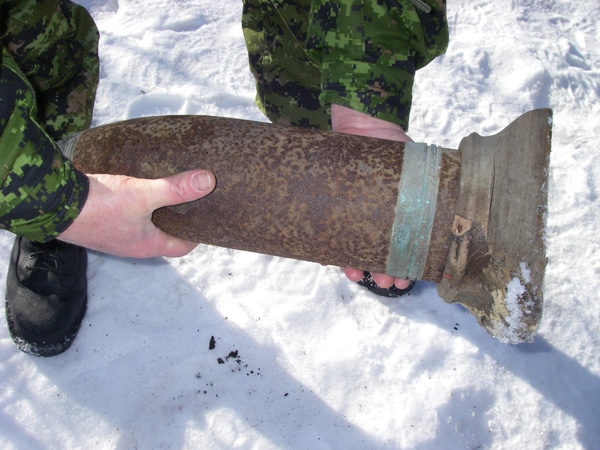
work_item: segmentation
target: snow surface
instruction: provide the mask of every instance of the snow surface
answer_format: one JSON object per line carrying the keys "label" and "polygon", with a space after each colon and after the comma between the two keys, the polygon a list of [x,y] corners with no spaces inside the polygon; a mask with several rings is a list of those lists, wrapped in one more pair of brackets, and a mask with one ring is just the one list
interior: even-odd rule
{"label": "snow surface", "polygon": [[[0,449],[176,449],[185,448],[228,449],[600,449],[600,242],[599,236],[600,124],[600,2],[577,0],[456,0],[447,2],[452,41],[446,54],[418,73],[410,133],[415,140],[455,148],[462,137],[473,132],[493,135],[530,108],[552,107],[555,112],[547,241],[549,262],[545,287],[545,314],[535,343],[507,346],[490,337],[463,307],[444,304],[431,283],[420,282],[408,298],[378,299],[345,279],[338,268],[205,246],[180,259],[131,260],[89,253],[89,309],[72,349],[49,360],[31,357],[16,350],[5,326],[0,327]],[[81,0],[91,11],[101,30],[102,70],[95,125],[141,116],[163,114],[204,114],[264,120],[253,103],[253,86],[239,24],[242,3],[238,0]],[[7,233],[0,234],[1,266],[5,272],[13,237]],[[216,348],[208,349],[213,336]]]}

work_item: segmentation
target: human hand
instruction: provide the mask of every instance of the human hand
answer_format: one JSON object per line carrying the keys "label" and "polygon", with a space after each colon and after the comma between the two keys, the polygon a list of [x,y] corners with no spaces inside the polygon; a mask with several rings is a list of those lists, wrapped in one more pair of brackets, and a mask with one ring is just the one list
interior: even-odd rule
{"label": "human hand", "polygon": [[[336,104],[331,104],[331,111],[332,129],[337,132],[405,142],[411,142],[412,140],[404,131],[401,126],[394,124]],[[399,289],[406,289],[410,284],[410,280],[398,278],[383,274],[371,273],[373,280],[380,287],[386,289],[394,285]],[[364,272],[360,270],[348,268],[343,268],[344,272],[349,279],[354,282],[360,281],[364,277]]]}
{"label": "human hand", "polygon": [[216,182],[214,174],[206,170],[194,170],[181,173],[165,178],[151,180],[115,175],[88,175],[90,186],[88,198],[78,217],[57,239],[121,257],[147,258],[157,256],[183,256],[195,248],[197,244],[167,234],[154,225],[151,219],[153,211],[161,207],[174,205],[191,201],[204,197],[214,189]]}

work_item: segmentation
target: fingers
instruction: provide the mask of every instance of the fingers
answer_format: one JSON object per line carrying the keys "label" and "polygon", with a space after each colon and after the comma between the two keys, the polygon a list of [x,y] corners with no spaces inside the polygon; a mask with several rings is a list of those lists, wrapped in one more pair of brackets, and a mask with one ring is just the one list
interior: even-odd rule
{"label": "fingers", "polygon": [[60,236],[61,240],[118,256],[145,258],[157,256],[181,256],[190,252],[197,244],[171,236],[156,227],[151,220],[153,211],[158,208],[196,200],[209,194],[216,186],[216,178],[212,172],[205,170],[194,170],[165,178],[152,180],[105,174],[88,175],[90,186],[88,198],[78,217],[74,221]]}
{"label": "fingers", "polygon": [[[213,173],[207,170],[202,169],[180,173],[166,178],[152,181],[156,191],[153,192],[148,200],[149,211],[150,215],[155,209],[166,206],[170,206],[197,200],[207,195],[212,192],[216,185],[216,179]],[[177,257],[185,255],[194,249],[199,244],[169,235],[161,230],[157,229],[153,241],[154,247],[151,251],[154,255],[158,255],[170,257]]]}
{"label": "fingers", "polygon": [[376,284],[380,287],[385,289],[389,289],[393,284],[394,286],[394,277],[388,275],[375,273],[371,273],[371,275]]}
{"label": "fingers", "polygon": [[353,282],[357,282],[361,280],[362,279],[364,275],[364,271],[355,269],[347,268],[343,268],[343,270],[348,279]]}
{"label": "fingers", "polygon": [[[399,278],[395,278],[391,276],[383,274],[371,273],[372,278],[378,286],[382,288],[387,289],[394,285],[399,289],[406,289],[410,284],[410,280],[403,279]],[[364,271],[355,269],[347,268],[343,268],[343,270],[348,279],[353,282],[357,282],[361,280],[364,275]]]}
{"label": "fingers", "polygon": [[387,275],[383,274],[371,273],[373,279],[378,286],[386,289],[391,287],[394,285],[399,289],[405,289],[409,287],[411,281],[406,279],[397,278]]}
{"label": "fingers", "polygon": [[407,289],[410,285],[411,284],[411,280],[405,279],[396,278],[394,283],[397,288],[401,290]]}
{"label": "fingers", "polygon": [[185,240],[168,235],[161,230],[157,230],[157,235],[154,241],[155,245],[152,256],[179,257],[183,256],[187,254],[197,247],[198,243]]}
{"label": "fingers", "polygon": [[148,206],[153,211],[161,207],[175,205],[196,200],[205,196],[212,192],[216,185],[216,179],[214,174],[208,170],[201,169],[179,173],[172,176],[156,180],[152,180],[152,191],[149,195],[148,200]]}

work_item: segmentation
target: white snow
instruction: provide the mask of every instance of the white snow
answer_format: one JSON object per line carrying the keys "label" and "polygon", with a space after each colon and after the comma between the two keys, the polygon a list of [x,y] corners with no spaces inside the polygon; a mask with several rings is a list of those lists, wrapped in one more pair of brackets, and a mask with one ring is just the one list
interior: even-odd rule
{"label": "white snow", "polygon": [[[5,326],[0,326],[0,449],[175,449],[188,448],[217,449],[595,449],[600,445],[600,207],[598,198],[600,174],[600,2],[578,0],[454,0],[447,3],[452,39],[447,53],[417,74],[410,133],[414,140],[454,148],[469,133],[495,134],[524,112],[541,106],[554,108],[547,239],[549,261],[545,285],[545,312],[535,343],[508,346],[489,336],[461,306],[444,304],[432,283],[419,283],[409,298],[379,299],[346,280],[339,268],[205,246],[180,259],[131,260],[90,252],[88,311],[73,347],[61,356],[45,359],[30,357],[15,349]],[[240,0],[81,0],[91,11],[101,30],[102,74],[94,125],[140,116],[162,114],[204,114],[264,120],[253,103],[254,91],[240,28]],[[1,267],[5,273],[13,237],[0,233]],[[213,335],[217,348],[208,350]]]}
{"label": "white snow", "polygon": [[[526,308],[522,309],[521,305],[530,306],[534,306],[532,301],[525,302],[523,297],[527,290],[526,284],[531,283],[531,272],[526,262],[521,262],[520,267],[521,271],[506,286],[506,290],[499,292],[493,292],[492,295],[497,298],[497,302],[504,305],[508,313],[504,318],[504,322],[494,322],[491,334],[499,339],[502,343],[521,344],[524,340],[527,342],[531,339],[524,339],[524,336],[529,336],[523,316],[531,311]],[[537,291],[536,287],[532,287],[533,292]]]}

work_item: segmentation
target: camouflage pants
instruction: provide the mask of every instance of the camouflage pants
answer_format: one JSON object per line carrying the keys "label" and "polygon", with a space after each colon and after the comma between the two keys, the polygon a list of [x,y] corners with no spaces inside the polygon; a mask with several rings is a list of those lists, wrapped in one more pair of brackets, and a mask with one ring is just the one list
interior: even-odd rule
{"label": "camouflage pants", "polygon": [[448,41],[445,0],[423,0],[424,9],[416,7],[412,0],[244,0],[242,23],[252,72],[256,80],[258,105],[271,121],[282,124],[327,129],[331,127],[328,106],[333,102],[400,125],[407,129],[412,99],[412,89],[415,72],[445,51]]}

